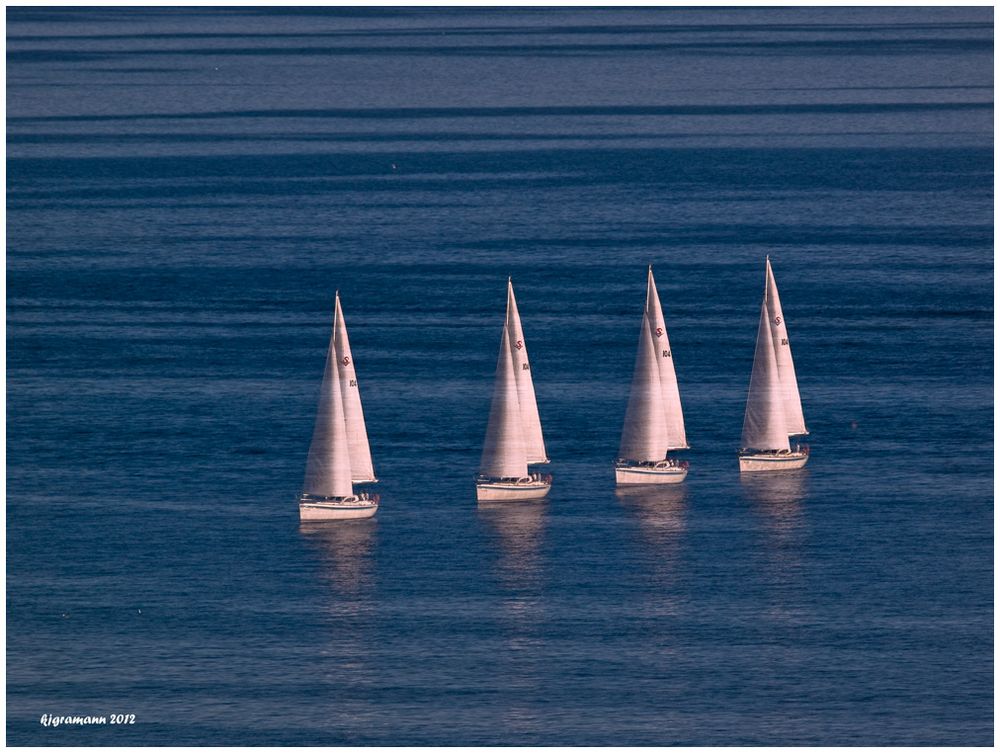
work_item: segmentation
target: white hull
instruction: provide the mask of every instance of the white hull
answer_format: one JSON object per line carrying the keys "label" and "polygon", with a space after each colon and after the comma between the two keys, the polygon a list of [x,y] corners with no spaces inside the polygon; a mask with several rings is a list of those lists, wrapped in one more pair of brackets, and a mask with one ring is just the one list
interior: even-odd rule
{"label": "white hull", "polygon": [[794,452],[782,454],[765,454],[743,455],[739,456],[740,472],[756,472],[781,471],[799,469],[806,465],[808,458],[808,453],[802,452]]}
{"label": "white hull", "polygon": [[361,519],[374,516],[378,508],[378,503],[366,500],[354,502],[309,502],[303,501],[299,503],[300,521],[319,521]]}
{"label": "white hull", "polygon": [[616,481],[617,485],[647,485],[676,484],[682,482],[687,474],[687,468],[675,467],[656,468],[636,466],[636,467],[615,467]]}
{"label": "white hull", "polygon": [[552,484],[538,482],[526,483],[477,482],[476,487],[477,501],[511,501],[537,499],[544,498],[549,492]]}

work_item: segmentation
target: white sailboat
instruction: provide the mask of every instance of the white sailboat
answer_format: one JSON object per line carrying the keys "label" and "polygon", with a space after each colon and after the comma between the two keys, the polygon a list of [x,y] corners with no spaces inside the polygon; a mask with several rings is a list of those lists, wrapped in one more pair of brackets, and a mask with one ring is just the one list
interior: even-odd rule
{"label": "white sailboat", "polygon": [[376,482],[372,463],[355,371],[338,292],[336,297],[334,323],[328,349],[314,431],[309,451],[303,490],[299,498],[300,520],[307,521],[367,518],[375,515],[379,501],[378,494],[354,493],[353,482]]}
{"label": "white sailboat", "polygon": [[478,500],[508,501],[543,498],[551,489],[551,475],[529,472],[528,463],[547,462],[528,359],[512,286],[508,280],[508,308],[500,345],[491,408],[476,486]]}
{"label": "white sailboat", "polygon": [[687,474],[687,464],[668,457],[668,451],[688,448],[673,358],[651,267],[648,271],[646,305],[643,313],[631,390],[622,433],[618,459],[615,464],[616,484],[621,485],[650,484],[669,484],[682,482]]}
{"label": "white sailboat", "polygon": [[766,274],[764,298],[762,302],[753,367],[748,394],[739,458],[741,472],[788,470],[802,468],[808,460],[808,448],[799,445],[793,446],[788,438],[807,433],[784,319],[769,257],[766,261]]}

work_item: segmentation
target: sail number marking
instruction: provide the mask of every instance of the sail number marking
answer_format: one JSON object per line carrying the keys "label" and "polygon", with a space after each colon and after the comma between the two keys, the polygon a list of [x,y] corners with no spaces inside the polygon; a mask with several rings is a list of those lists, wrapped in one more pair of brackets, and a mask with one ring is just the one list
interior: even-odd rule
{"label": "sail number marking", "polygon": [[356,387],[357,385],[357,380],[355,379],[350,379],[349,382],[349,386],[352,387]]}
{"label": "sail number marking", "polygon": [[665,358],[671,358],[672,354],[670,350],[663,350],[662,353],[662,357]]}

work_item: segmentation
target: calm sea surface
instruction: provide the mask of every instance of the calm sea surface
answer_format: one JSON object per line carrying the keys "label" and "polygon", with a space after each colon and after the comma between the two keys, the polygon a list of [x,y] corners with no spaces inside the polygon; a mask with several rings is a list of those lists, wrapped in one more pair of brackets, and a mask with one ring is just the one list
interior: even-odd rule
{"label": "calm sea surface", "polygon": [[[992,8],[565,11],[20,9],[7,10],[7,726],[12,745],[127,744],[991,744],[993,737],[993,411]],[[384,504],[373,521],[300,528],[296,509],[337,288],[343,297]],[[612,475],[650,262],[659,281],[691,441],[689,480],[678,489],[616,495]],[[477,507],[473,484],[486,422],[509,274],[517,289],[555,485],[542,504]],[[813,454],[804,473],[741,479],[736,457],[768,252],[787,314]],[[135,725],[45,728],[40,715],[99,715],[136,714]]]}

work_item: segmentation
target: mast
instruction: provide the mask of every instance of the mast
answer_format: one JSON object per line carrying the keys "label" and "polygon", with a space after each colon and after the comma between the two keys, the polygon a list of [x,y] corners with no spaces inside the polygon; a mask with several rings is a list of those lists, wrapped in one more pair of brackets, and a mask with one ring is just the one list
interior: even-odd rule
{"label": "mast", "polygon": [[528,475],[526,451],[515,375],[511,353],[511,339],[506,323],[503,330],[497,365],[491,408],[480,466],[481,475],[491,478],[521,478]]}
{"label": "mast", "polygon": [[771,334],[776,357],[778,375],[781,382],[787,427],[787,431],[790,436],[808,434],[804,419],[798,385],[789,342],[786,323],[782,310],[775,280],[769,257],[766,258],[766,288],[765,295],[767,302]]}
{"label": "mast", "polygon": [[309,450],[303,491],[310,495],[332,497],[349,497],[353,494],[347,435],[342,398],[336,361],[335,334],[331,332],[313,435]]}
{"label": "mast", "polygon": [[537,405],[533,382],[523,331],[511,280],[508,278],[506,325],[511,343],[511,352],[521,416],[526,454],[528,463],[543,463],[548,462]]}
{"label": "mast", "polygon": [[668,441],[663,420],[664,410],[661,384],[650,321],[644,311],[640,332],[632,382],[618,456],[623,459],[639,461],[659,461],[666,457]]}
{"label": "mast", "polygon": [[334,337],[336,353],[336,362],[340,385],[352,476],[354,482],[367,482],[376,481],[355,368],[338,291],[335,300],[335,314]]}
{"label": "mast", "polygon": [[784,411],[784,403],[769,322],[767,299],[762,302],[754,360],[747,400],[741,443],[744,449],[770,450],[790,450]]}
{"label": "mast", "polygon": [[678,449],[685,449],[689,447],[686,436],[683,414],[673,359],[661,305],[650,264],[648,271],[647,286],[646,313],[649,320],[659,374],[662,394],[667,436],[669,441],[667,450]]}

